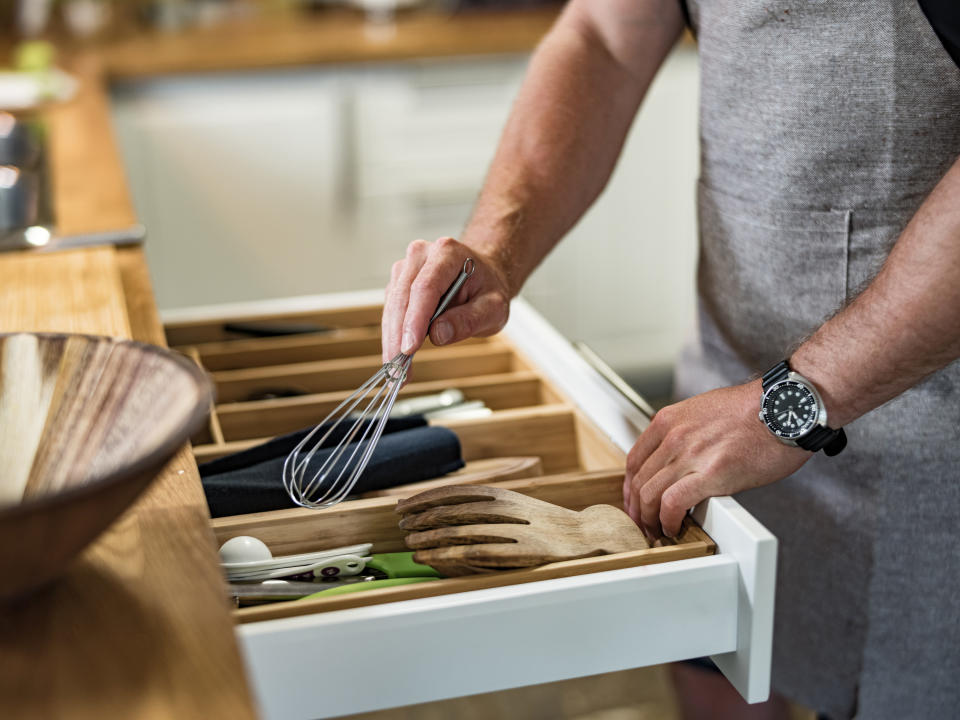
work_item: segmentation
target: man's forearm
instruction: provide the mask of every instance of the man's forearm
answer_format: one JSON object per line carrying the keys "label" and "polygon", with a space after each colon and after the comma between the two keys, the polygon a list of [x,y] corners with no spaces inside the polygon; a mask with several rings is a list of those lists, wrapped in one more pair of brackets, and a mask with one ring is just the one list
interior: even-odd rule
{"label": "man's forearm", "polygon": [[593,202],[609,178],[635,113],[658,68],[681,32],[682,20],[677,0],[573,0],[534,55],[473,214],[461,240],[491,257],[504,272],[510,291],[515,294],[533,269]]}
{"label": "man's forearm", "polygon": [[831,426],[842,426],[902,393],[928,375],[960,357],[960,163],[959,159],[928,197],[895,244],[881,272],[849,306],[826,323],[791,356],[792,367],[811,379],[823,394]]}
{"label": "man's forearm", "polygon": [[[824,398],[830,426],[840,427],[886,402],[960,356],[960,198],[960,160],[937,185],[898,240],[880,273],[851,305],[827,322],[789,358],[794,369],[814,382]],[[766,485],[792,475],[814,454],[779,442],[757,418],[757,402],[761,391],[759,379],[743,384],[716,389],[659,410],[628,455],[624,486],[624,503],[629,514],[654,538],[662,531],[674,537],[688,509],[708,497],[726,495]]]}

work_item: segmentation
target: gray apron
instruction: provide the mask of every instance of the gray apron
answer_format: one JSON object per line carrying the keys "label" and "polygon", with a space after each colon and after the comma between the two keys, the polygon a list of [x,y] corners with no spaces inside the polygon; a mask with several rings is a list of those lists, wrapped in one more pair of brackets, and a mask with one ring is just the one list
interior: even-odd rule
{"label": "gray apron", "polygon": [[[701,52],[701,134],[699,324],[697,340],[685,349],[677,374],[678,394],[686,396],[750,379],[773,365],[869,282],[919,205],[960,153],[960,74],[914,0],[690,0],[690,12]],[[793,477],[737,497],[780,541],[773,672],[775,689],[834,718],[927,718],[957,716],[960,697],[960,364],[954,364],[848,426],[849,448],[835,459],[818,454]]]}

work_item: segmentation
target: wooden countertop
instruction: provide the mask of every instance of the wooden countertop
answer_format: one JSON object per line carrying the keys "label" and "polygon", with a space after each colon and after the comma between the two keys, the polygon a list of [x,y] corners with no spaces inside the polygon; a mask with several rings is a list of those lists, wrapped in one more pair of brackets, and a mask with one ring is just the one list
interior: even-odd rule
{"label": "wooden countertop", "polygon": [[[0,612],[0,697],[4,697],[4,717],[250,718],[255,714],[234,635],[204,498],[193,456],[185,447],[163,471],[147,493],[83,554],[58,584]],[[279,19],[260,30],[244,24],[174,36],[140,36],[76,54],[65,64],[82,82],[76,99],[44,112],[49,128],[56,214],[61,232],[78,233],[129,227],[137,220],[110,125],[107,84],[110,78],[182,72],[521,51],[530,50],[555,17],[556,10],[446,17],[425,15],[404,16],[393,36],[369,36],[356,16],[338,15],[301,24]],[[0,332],[23,330],[80,332],[127,337],[165,345],[143,252],[138,248],[103,247],[60,252],[0,254]]]}
{"label": "wooden countertop", "polygon": [[237,21],[209,29],[199,28],[177,33],[140,34],[105,45],[100,52],[112,78],[140,77],[159,74],[318,64],[387,61],[430,57],[529,52],[549,28],[558,14],[557,8],[552,8],[503,12],[466,12],[449,15],[421,12],[400,15],[395,25],[386,27],[370,27],[356,12],[328,11],[316,16],[285,15]]}
{"label": "wooden countertop", "polygon": [[[147,493],[83,554],[59,583],[0,612],[0,695],[6,717],[252,718],[254,714],[234,634],[196,465],[187,447],[166,467]],[[101,247],[44,254],[12,253],[0,255],[0,331],[67,331],[129,337],[160,345],[165,345],[142,250]],[[99,85],[90,81],[94,67],[86,65],[84,86],[75,101],[49,112],[57,204],[64,229],[71,232],[129,226],[135,217],[110,129],[106,97]]]}

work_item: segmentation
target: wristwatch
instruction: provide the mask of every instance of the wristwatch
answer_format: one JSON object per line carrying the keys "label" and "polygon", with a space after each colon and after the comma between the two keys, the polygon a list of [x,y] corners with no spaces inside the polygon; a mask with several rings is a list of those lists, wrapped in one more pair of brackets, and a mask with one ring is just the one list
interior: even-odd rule
{"label": "wristwatch", "polygon": [[846,436],[842,428],[834,429],[827,426],[827,411],[821,398],[813,383],[792,370],[785,359],[766,372],[762,377],[762,394],[759,418],[776,438],[784,443],[814,452],[822,449],[827,456],[835,456],[846,447]]}

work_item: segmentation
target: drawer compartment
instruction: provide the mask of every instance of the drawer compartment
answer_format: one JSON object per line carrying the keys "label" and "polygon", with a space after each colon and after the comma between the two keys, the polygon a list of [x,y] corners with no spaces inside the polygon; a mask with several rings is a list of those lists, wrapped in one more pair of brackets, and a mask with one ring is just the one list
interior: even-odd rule
{"label": "drawer compartment", "polygon": [[[212,320],[168,324],[166,330],[171,344],[211,373],[218,395],[208,427],[194,438],[194,453],[198,462],[206,462],[259,444],[269,438],[316,424],[334,409],[381,366],[379,324],[380,306],[249,316],[226,316]],[[540,372],[536,371],[510,341],[497,337],[475,339],[449,347],[434,347],[428,342],[414,360],[408,384],[400,391],[399,399],[438,393],[453,388],[462,391],[465,401],[480,401],[493,413],[483,418],[430,420],[432,424],[447,426],[458,435],[466,463],[503,457],[538,457],[544,474],[623,467],[623,453],[605,437]],[[236,329],[262,331],[313,327],[324,330],[277,337],[248,337]]]}
{"label": "drawer compartment", "polygon": [[[306,393],[334,392],[341,389],[358,387],[379,369],[384,362],[378,354],[354,358],[333,359],[302,363],[220,371],[212,373],[219,399],[224,402],[239,402],[275,388],[288,389],[293,392]],[[411,370],[410,378],[424,381],[449,380],[453,378],[505,373],[519,369],[514,354],[507,348],[485,344],[471,346],[421,350],[417,353],[416,364]]]}
{"label": "drawer compartment", "polygon": [[185,319],[165,323],[165,332],[168,345],[175,348],[219,341],[234,341],[249,338],[249,334],[230,330],[239,323],[251,323],[259,326],[295,323],[303,325],[314,325],[328,330],[366,328],[379,328],[382,303],[362,303],[347,307],[312,310],[280,310],[273,312],[269,309],[277,304],[268,302],[255,304],[265,309],[251,311],[250,304],[214,312],[212,317],[203,309],[198,319],[193,319],[193,313],[180,313]]}
{"label": "drawer compartment", "polygon": [[[254,367],[260,367],[377,355],[381,348],[379,327],[357,327],[353,328],[266,338],[224,340],[201,343],[174,348],[189,354],[192,348],[196,353],[202,365],[210,371],[237,370]],[[457,345],[461,347],[489,342],[485,339],[471,339]],[[426,347],[431,347],[428,339]]]}
{"label": "drawer compartment", "polygon": [[[427,583],[374,590],[320,599],[285,602],[239,609],[236,614],[241,623],[299,616],[395,601],[423,598],[538,581],[703,556],[714,553],[715,546],[708,536],[689,519],[676,544],[624,553],[553,563],[536,568],[445,579]],[[238,535],[252,535],[264,541],[276,555],[308,552],[329,547],[371,542],[374,552],[400,552],[407,550],[394,508],[398,499],[386,497],[345,502],[325,510],[294,509],[216,519],[212,521],[218,544]],[[599,472],[515,480],[492,484],[575,510],[602,503],[620,506],[621,500],[622,472]]]}
{"label": "drawer compartment", "polygon": [[[269,427],[275,434],[287,432],[306,426],[327,415],[349,396],[352,390],[339,390],[333,392],[249,402],[218,404],[217,411],[225,437],[237,440],[262,437],[264,426]],[[448,381],[412,382],[399,392],[399,399],[442,392],[453,384],[463,392],[466,400],[479,400],[495,411],[542,404],[547,397],[540,379],[532,372],[522,371],[513,373],[494,374],[477,378],[458,378],[453,382]]]}

